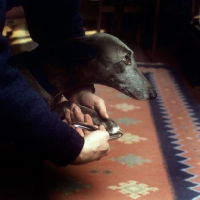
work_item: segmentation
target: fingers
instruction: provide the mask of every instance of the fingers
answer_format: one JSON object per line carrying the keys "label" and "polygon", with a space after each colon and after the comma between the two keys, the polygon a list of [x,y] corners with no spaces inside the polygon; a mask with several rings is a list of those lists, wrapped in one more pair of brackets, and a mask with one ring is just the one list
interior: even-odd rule
{"label": "fingers", "polygon": [[[62,121],[69,123],[67,124],[72,125],[73,122],[75,121],[79,121],[84,122],[84,116],[79,107],[75,104],[73,104],[71,110],[67,109],[66,108],[65,115],[65,120]],[[85,134],[83,130],[82,129],[73,127],[73,126],[71,127],[74,128],[75,128],[75,129],[83,138],[85,135]]]}
{"label": "fingers", "polygon": [[102,125],[100,125],[99,127],[99,131],[100,130],[106,131],[105,127]]}
{"label": "fingers", "polygon": [[92,93],[91,93],[90,89],[89,91],[85,90],[82,91],[81,90],[79,94],[77,94],[76,103],[78,103],[78,104],[86,106],[96,110],[101,116],[101,117],[105,118],[109,118],[108,114],[107,113],[105,103],[103,99]]}
{"label": "fingers", "polygon": [[72,123],[70,112],[70,110],[68,109],[66,109],[65,114],[65,119],[70,126]]}
{"label": "fingers", "polygon": [[107,113],[105,104],[104,100],[98,97],[97,99],[96,97],[94,108],[95,106],[95,110],[100,113],[101,117],[105,118],[109,118],[109,117]]}
{"label": "fingers", "polygon": [[72,106],[70,110],[68,109],[66,109],[65,114],[65,118],[67,122],[67,123],[71,125],[73,123],[71,122],[78,121],[84,122],[84,115],[81,111],[79,107],[75,104],[72,104]]}
{"label": "fingers", "polygon": [[[90,115],[86,114],[84,116],[84,122],[90,125],[94,125],[92,119]],[[85,135],[89,134],[91,131],[89,131],[85,129],[86,130],[83,130]],[[98,126],[97,127],[98,129]]]}
{"label": "fingers", "polygon": [[[86,114],[84,115],[81,111],[81,110],[76,104],[72,104],[71,110],[67,109],[65,112],[65,120],[62,121],[69,123],[67,124],[72,125],[73,122],[76,121],[84,122],[91,125],[95,125],[93,123],[93,121],[90,115]],[[86,129],[75,128],[76,131],[83,137],[91,132],[92,131],[84,130]],[[73,125],[72,127],[74,128]]]}
{"label": "fingers", "polygon": [[89,114],[85,114],[84,117],[84,122],[88,124],[93,125],[93,121],[90,115]]}
{"label": "fingers", "polygon": [[88,114],[86,114],[84,115],[79,107],[75,104],[73,104],[71,108],[71,110],[67,109],[66,108],[65,115],[65,120],[66,120],[68,124],[72,124],[72,122],[77,121],[84,122],[91,125],[95,125],[93,123],[93,121],[90,115]]}
{"label": "fingers", "polygon": [[[86,114],[84,115],[81,111],[81,110],[76,104],[72,104],[71,110],[67,109],[65,113],[65,121],[70,125],[72,125],[73,122],[76,121],[84,122],[91,125],[95,125],[93,123],[93,121],[90,115]],[[83,130],[79,128],[79,129],[76,128],[75,130],[83,137],[91,132],[92,131],[84,130],[83,128]],[[100,129],[98,130],[106,131],[105,127],[103,125],[99,126],[101,127],[95,126]],[[100,104],[105,106],[106,105],[104,103]],[[104,110],[106,114],[106,110],[104,106]],[[100,108],[102,107],[101,105]]]}
{"label": "fingers", "polygon": [[77,121],[84,122],[84,115],[81,111],[81,110],[76,104],[72,104],[72,106],[70,112],[71,122]]}
{"label": "fingers", "polygon": [[[83,148],[79,155],[74,161],[72,164],[76,165],[83,164],[87,164],[85,163],[96,161],[101,159],[102,157],[107,156],[110,150],[109,145],[109,135],[107,131],[101,130],[96,130],[98,131],[94,131],[84,137],[85,141]],[[103,128],[102,126],[101,128]]]}

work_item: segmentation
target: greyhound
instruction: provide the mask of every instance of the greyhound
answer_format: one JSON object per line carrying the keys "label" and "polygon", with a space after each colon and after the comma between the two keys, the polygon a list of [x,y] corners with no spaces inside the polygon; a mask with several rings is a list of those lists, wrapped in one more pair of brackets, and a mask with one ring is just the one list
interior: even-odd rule
{"label": "greyhound", "polygon": [[[134,99],[143,100],[150,100],[156,98],[156,93],[152,88],[150,84],[138,69],[133,56],[133,51],[119,39],[111,35],[104,33],[97,33],[97,34],[66,40],[59,44],[44,49],[41,45],[29,52],[25,52],[10,58],[9,63],[20,71],[27,79],[34,90],[38,91],[47,103],[52,111],[57,112],[62,119],[63,119],[65,110],[71,106],[72,102],[63,102],[59,104],[57,102],[57,98],[55,98],[55,91],[62,94],[67,97],[69,93],[82,85],[91,84],[100,84],[114,88],[128,96]],[[110,134],[121,133],[123,132],[113,119],[103,119],[93,110],[79,105],[83,113],[89,113],[93,119],[94,123],[98,125],[103,124]],[[40,78],[41,74],[47,78],[45,83]]]}

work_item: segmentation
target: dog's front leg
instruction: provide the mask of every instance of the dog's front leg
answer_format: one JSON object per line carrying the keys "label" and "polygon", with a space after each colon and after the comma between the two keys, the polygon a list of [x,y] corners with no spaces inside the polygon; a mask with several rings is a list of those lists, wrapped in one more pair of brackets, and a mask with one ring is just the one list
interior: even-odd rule
{"label": "dog's front leg", "polygon": [[[88,114],[90,115],[92,119],[94,124],[100,126],[100,125],[104,125],[105,129],[109,132],[110,136],[110,138],[114,138],[115,135],[117,137],[123,135],[123,131],[120,128],[115,121],[109,118],[110,119],[105,119],[101,117],[100,116],[96,111],[90,108],[83,106],[77,104],[80,108],[83,114]],[[65,117],[65,113],[66,109],[70,109],[73,102],[68,101],[64,101],[52,108],[51,111],[55,112],[59,115],[61,119],[64,119]]]}
{"label": "dog's front leg", "polygon": [[56,112],[59,116],[61,119],[65,119],[65,112],[66,110],[71,108],[72,102],[68,101],[64,101],[60,103],[59,103],[55,106],[52,108],[51,107],[51,111]]}

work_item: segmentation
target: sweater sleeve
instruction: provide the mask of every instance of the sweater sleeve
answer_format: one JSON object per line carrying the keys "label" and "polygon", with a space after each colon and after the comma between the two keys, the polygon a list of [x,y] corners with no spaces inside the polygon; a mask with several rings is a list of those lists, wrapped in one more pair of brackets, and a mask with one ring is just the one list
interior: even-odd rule
{"label": "sweater sleeve", "polygon": [[70,163],[78,156],[82,149],[85,140],[73,129],[69,126],[61,121],[56,113],[51,112],[46,104],[39,94],[31,89],[29,85],[22,75],[18,73],[18,71],[9,66],[1,66],[0,77],[0,133],[2,138],[11,141],[32,152],[52,162],[58,166],[63,166]]}
{"label": "sweater sleeve", "polygon": [[[51,112],[46,104],[39,94],[31,89],[27,81],[17,70],[6,64],[10,54],[7,39],[0,34],[0,139],[5,139],[13,142],[19,145],[28,151],[32,152],[42,158],[50,161],[59,166],[64,166],[70,163],[78,156],[82,149],[84,144],[84,139],[76,131],[66,124],[61,121],[56,113]],[[5,0],[1,0],[0,3],[0,31],[2,31],[5,19],[6,5]]]}
{"label": "sweater sleeve", "polygon": [[23,6],[29,31],[31,36],[34,41],[40,44],[48,45],[56,43],[60,41],[65,38],[80,37],[85,35],[82,25],[83,24],[83,20],[81,16],[78,11],[80,4],[80,0],[52,0],[48,1],[44,0],[22,0],[22,6]]}

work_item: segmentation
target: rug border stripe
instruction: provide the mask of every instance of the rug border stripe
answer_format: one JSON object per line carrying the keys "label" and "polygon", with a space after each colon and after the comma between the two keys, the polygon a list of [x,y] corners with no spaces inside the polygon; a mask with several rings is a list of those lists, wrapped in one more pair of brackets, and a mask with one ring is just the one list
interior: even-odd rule
{"label": "rug border stripe", "polygon": [[[176,199],[186,200],[198,198],[200,194],[192,189],[198,185],[198,183],[194,183],[188,179],[194,177],[194,175],[184,171],[185,168],[192,167],[181,162],[187,158],[180,155],[184,151],[176,149],[179,145],[176,144],[177,139],[173,138],[175,134],[167,121],[168,120],[163,120],[163,117],[167,117],[169,115],[163,111],[162,107],[157,107],[161,103],[159,98],[152,101],[149,101],[151,111],[154,116],[161,116],[158,120],[154,120],[156,128],[157,135],[161,145],[160,148],[162,152],[165,163],[166,169],[168,173],[170,181],[171,181],[174,192]],[[171,68],[167,65],[150,66],[142,64],[141,67],[152,68],[162,68],[169,70],[173,77],[176,84],[176,86],[182,95],[184,94],[184,102],[187,103],[190,108],[196,112],[193,116],[194,120],[195,125],[199,128],[199,124],[195,123],[200,115],[200,108],[195,100],[194,100],[185,84],[176,70]],[[148,72],[144,74],[154,87],[156,88],[152,77],[153,73]],[[164,131],[167,134],[163,134]]]}

